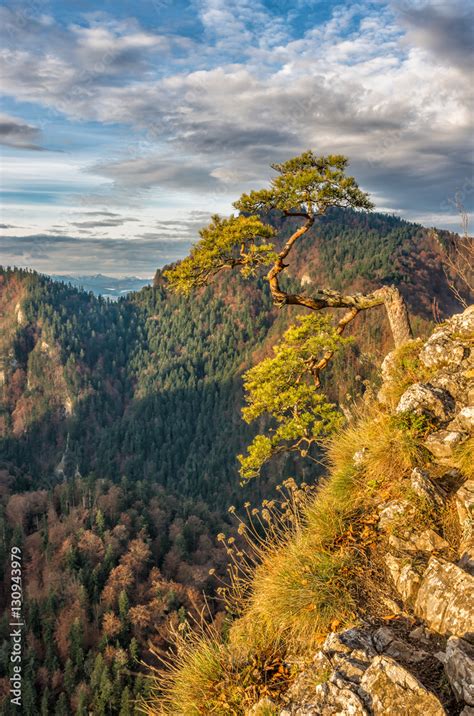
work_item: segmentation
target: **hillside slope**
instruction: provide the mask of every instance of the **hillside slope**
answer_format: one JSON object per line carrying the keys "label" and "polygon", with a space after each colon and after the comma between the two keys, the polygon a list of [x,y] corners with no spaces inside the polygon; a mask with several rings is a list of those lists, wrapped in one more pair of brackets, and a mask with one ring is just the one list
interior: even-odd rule
{"label": "hillside slope", "polygon": [[230,616],[225,628],[205,625],[176,634],[177,651],[168,671],[156,679],[156,697],[149,701],[148,713],[190,716],[212,712],[252,716],[325,716],[335,714],[364,716],[470,714],[474,705],[473,679],[474,667],[474,553],[473,530],[474,484],[474,310],[473,306],[437,327],[427,341],[411,341],[387,356],[382,367],[384,382],[378,395],[363,402],[349,423],[329,444],[329,475],[315,491],[286,483],[287,497],[266,501],[241,524],[239,540],[223,538],[231,561],[230,580],[222,595]]}

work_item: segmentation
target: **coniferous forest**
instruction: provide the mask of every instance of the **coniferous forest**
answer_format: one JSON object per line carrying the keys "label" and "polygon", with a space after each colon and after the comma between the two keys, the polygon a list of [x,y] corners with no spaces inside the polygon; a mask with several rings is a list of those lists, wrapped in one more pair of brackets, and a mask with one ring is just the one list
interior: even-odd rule
{"label": "coniferous forest", "polygon": [[[0,559],[5,574],[12,543],[22,548],[26,648],[23,665],[23,713],[29,715],[135,714],[137,697],[146,696],[148,683],[143,663],[157,664],[148,647],[164,652],[170,633],[188,615],[217,609],[213,597],[218,582],[208,571],[225,572],[226,555],[216,538],[223,529],[230,530],[229,505],[256,504],[287,477],[317,480],[318,464],[295,464],[295,458],[282,458],[258,480],[240,487],[236,457],[257,429],[241,421],[243,371],[267,353],[288,325],[289,315],[273,306],[270,295],[258,282],[227,275],[187,299],[170,293],[160,270],[151,285],[114,303],[30,271],[4,267],[0,274],[0,377],[2,381],[0,415]],[[443,268],[438,246],[426,229],[391,216],[334,209],[321,219],[300,245],[287,285],[309,285],[317,275],[319,284],[363,290],[394,283],[407,298],[415,333],[424,336],[435,319],[452,313],[454,303]],[[362,394],[391,343],[382,310],[357,318],[363,338],[349,348],[343,359],[335,358],[324,378],[330,398],[342,405]],[[3,615],[0,625],[1,713],[14,713],[9,702],[9,597],[5,586],[0,598]],[[292,221],[275,214],[270,219],[284,237],[292,231]]]}

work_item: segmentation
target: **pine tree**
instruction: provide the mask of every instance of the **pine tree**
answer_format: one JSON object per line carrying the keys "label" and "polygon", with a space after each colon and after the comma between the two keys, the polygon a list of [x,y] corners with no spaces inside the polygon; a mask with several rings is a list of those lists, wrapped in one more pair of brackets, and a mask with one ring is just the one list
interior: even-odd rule
{"label": "pine tree", "polygon": [[119,595],[118,603],[119,611],[119,615],[124,627],[128,621],[129,605],[129,600],[126,591],[122,590]]}
{"label": "pine tree", "polygon": [[64,674],[64,687],[66,692],[70,697],[74,689],[75,683],[75,672],[72,660],[68,658],[65,665]]}
{"label": "pine tree", "polygon": [[87,701],[87,696],[85,688],[80,688],[78,698],[75,716],[88,716]]}
{"label": "pine tree", "polygon": [[70,659],[72,663],[72,666],[79,670],[82,670],[84,661],[83,640],[83,628],[80,619],[76,617],[71,627],[69,635],[69,649]]}
{"label": "pine tree", "polygon": [[50,695],[49,688],[46,686],[42,694],[40,712],[41,716],[50,716],[51,711],[49,705]]}
{"label": "pine tree", "polygon": [[119,716],[132,716],[131,703],[130,691],[128,685],[123,689],[121,699]]}
{"label": "pine tree", "polygon": [[54,712],[55,716],[70,716],[70,712],[68,700],[65,692],[61,692],[57,702],[56,707]]}

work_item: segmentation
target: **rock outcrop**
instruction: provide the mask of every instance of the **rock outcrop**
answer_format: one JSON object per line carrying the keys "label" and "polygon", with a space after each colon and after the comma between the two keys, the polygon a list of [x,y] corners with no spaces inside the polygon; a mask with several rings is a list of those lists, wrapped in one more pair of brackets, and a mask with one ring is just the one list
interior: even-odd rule
{"label": "rock outcrop", "polygon": [[[402,497],[379,504],[377,530],[385,546],[384,560],[387,581],[392,589],[391,603],[396,614],[384,625],[376,618],[351,629],[329,634],[311,662],[301,669],[288,692],[283,708],[270,704],[267,712],[285,716],[328,716],[334,714],[345,716],[440,716],[444,714],[471,716],[474,712],[474,483],[469,459],[463,463],[459,456],[463,446],[474,437],[474,306],[438,327],[424,345],[420,343],[419,359],[430,375],[429,381],[412,384],[401,396],[395,410],[397,415],[409,413],[426,418],[429,429],[425,439],[426,464],[413,470],[407,479],[409,490],[431,516],[431,524],[421,524],[414,519],[414,506],[409,499]],[[447,541],[440,526],[450,504],[459,539]],[[389,381],[393,359],[389,355],[384,362],[383,378]],[[364,463],[364,449],[363,445],[354,458],[357,465]],[[380,400],[389,392],[382,387]]]}

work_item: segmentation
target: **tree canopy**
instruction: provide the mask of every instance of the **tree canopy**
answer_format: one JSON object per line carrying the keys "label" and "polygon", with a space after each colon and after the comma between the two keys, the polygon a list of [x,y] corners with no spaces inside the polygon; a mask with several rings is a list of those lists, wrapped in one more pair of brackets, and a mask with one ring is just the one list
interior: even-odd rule
{"label": "tree canopy", "polygon": [[[276,425],[265,435],[258,435],[251,444],[246,457],[240,456],[242,477],[247,478],[258,474],[260,468],[275,452],[306,446],[303,450],[339,423],[333,408],[318,390],[320,386],[319,374],[343,344],[342,333],[360,311],[383,304],[386,308],[395,343],[399,345],[411,336],[407,310],[400,294],[395,287],[384,286],[369,294],[345,294],[333,289],[321,288],[310,295],[288,292],[280,285],[280,275],[289,266],[288,257],[295,244],[330,207],[338,207],[367,210],[374,207],[367,194],[360,189],[354,177],[346,174],[348,159],[341,155],[318,156],[309,150],[282,163],[271,165],[276,174],[270,181],[270,187],[243,194],[233,205],[241,214],[227,218],[214,216],[209,226],[200,231],[200,239],[184,260],[164,273],[174,291],[189,295],[193,289],[203,286],[224,269],[239,269],[244,276],[254,275],[264,266],[273,302],[280,307],[287,305],[298,305],[317,311],[327,308],[343,308],[348,309],[334,327],[327,318],[307,316],[287,332],[282,343],[275,348],[275,357],[265,360],[247,373],[245,381],[248,405],[242,413],[247,421],[255,420],[265,413]],[[300,220],[300,224],[284,243],[265,219],[274,211]]]}
{"label": "tree canopy", "polygon": [[[260,266],[276,265],[285,258],[294,242],[309,229],[317,215],[324,214],[328,208],[334,206],[368,210],[373,206],[366,193],[360,190],[355,179],[344,174],[349,160],[340,155],[317,157],[310,150],[282,164],[271,165],[278,175],[270,181],[270,188],[244,194],[233,205],[241,214],[227,218],[213,216],[210,225],[200,231],[200,240],[192,249],[189,257],[164,273],[170,284],[177,292],[188,294],[195,288],[204,285],[221,270],[239,267],[244,276],[252,275]],[[280,210],[284,215],[305,218],[305,223],[283,250],[284,256],[277,253],[273,242],[276,232],[270,225],[263,222],[261,218],[273,210]]]}
{"label": "tree canopy", "polygon": [[324,394],[316,390],[319,385],[318,364],[326,352],[338,352],[350,339],[343,339],[326,316],[314,313],[298,317],[297,323],[288,329],[279,343],[273,348],[274,356],[265,359],[245,373],[246,406],[242,412],[245,420],[250,423],[264,415],[270,417],[270,426],[266,433],[257,435],[249,446],[246,456],[239,455],[241,477],[245,479],[257,476],[261,467],[277,453],[286,450],[295,450],[306,456],[311,446],[341,425],[343,418],[335,405],[328,402]]}

